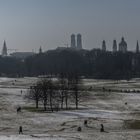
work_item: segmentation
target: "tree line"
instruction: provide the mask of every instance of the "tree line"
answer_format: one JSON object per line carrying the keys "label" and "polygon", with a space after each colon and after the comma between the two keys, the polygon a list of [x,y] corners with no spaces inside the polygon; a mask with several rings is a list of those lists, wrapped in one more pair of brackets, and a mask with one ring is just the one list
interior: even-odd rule
{"label": "tree line", "polygon": [[90,78],[115,79],[129,79],[135,77],[140,77],[140,53],[128,52],[124,53],[120,52],[115,52],[115,53],[108,51],[105,52],[99,49],[87,50],[73,50],[69,48],[65,48],[67,49],[62,49],[50,50],[46,52],[38,54],[36,54],[23,60],[15,58],[9,57],[0,57],[0,76],[18,76],[20,77],[25,76],[29,76],[50,75],[57,76],[63,73],[78,73],[79,76],[82,76],[86,78]]}

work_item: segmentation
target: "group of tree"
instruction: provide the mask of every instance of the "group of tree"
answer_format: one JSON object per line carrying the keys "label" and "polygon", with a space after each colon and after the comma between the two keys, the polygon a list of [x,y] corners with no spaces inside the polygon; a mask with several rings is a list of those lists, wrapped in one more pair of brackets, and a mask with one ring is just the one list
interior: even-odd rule
{"label": "group of tree", "polygon": [[79,75],[87,78],[108,79],[129,79],[135,77],[140,77],[140,53],[128,52],[124,53],[120,52],[115,52],[115,53],[108,51],[105,52],[99,49],[94,49],[89,51],[87,50],[73,50],[69,49],[59,50],[55,50],[49,51],[45,53],[33,56],[26,59],[26,65],[28,70],[28,75],[53,75],[57,76],[62,72],[72,73],[70,72],[78,72]]}
{"label": "group of tree", "polygon": [[13,57],[9,57],[8,55],[8,57],[4,57],[0,56],[0,76],[14,77],[17,76],[24,76],[26,72],[26,68],[25,63],[21,60]]}
{"label": "group of tree", "polygon": [[56,77],[62,73],[77,73],[81,76],[83,76],[87,78],[108,79],[129,79],[135,77],[140,77],[140,53],[128,52],[124,53],[120,52],[115,52],[115,53],[108,51],[105,52],[99,49],[87,50],[73,50],[69,48],[65,48],[67,49],[60,49],[50,50],[46,52],[38,54],[36,54],[25,59],[24,61],[16,58],[8,57],[0,57],[0,75],[3,76],[31,76],[48,75],[52,75],[56,76]]}
{"label": "group of tree", "polygon": [[75,106],[76,109],[78,109],[78,107],[80,100],[84,95],[84,91],[81,90],[81,81],[77,75],[65,76],[67,75],[61,74],[58,79],[46,78],[42,78],[33,85],[31,86],[30,87],[25,97],[30,100],[34,101],[35,103],[36,108],[43,106],[45,111],[47,110],[51,110],[52,112],[55,110],[64,109],[72,108]]}

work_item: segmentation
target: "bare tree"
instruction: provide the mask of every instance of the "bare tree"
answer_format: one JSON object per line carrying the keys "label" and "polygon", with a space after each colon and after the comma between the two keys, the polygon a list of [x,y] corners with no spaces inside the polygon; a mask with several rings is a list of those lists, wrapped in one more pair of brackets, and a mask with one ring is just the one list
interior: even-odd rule
{"label": "bare tree", "polygon": [[48,97],[48,93],[50,82],[50,80],[46,79],[41,79],[40,83],[40,87],[42,91],[41,99],[43,103],[44,107],[45,112],[47,109]]}
{"label": "bare tree", "polygon": [[40,82],[42,93],[41,98],[43,102],[45,112],[47,110],[47,106],[48,104],[50,108],[53,113],[53,107],[56,102],[55,100],[57,99],[57,93],[56,95],[57,92],[56,91],[57,87],[55,82],[50,79],[44,78],[46,79],[42,79]]}
{"label": "bare tree", "polygon": [[38,104],[41,98],[41,90],[40,85],[37,81],[37,84],[33,86],[31,86],[27,93],[27,95],[25,95],[25,98],[27,98],[31,100],[35,101],[36,107],[37,108],[38,108]]}
{"label": "bare tree", "polygon": [[53,113],[54,108],[58,110],[59,104],[61,105],[61,109],[65,108],[64,107],[64,103],[66,105],[66,109],[68,109],[69,103],[74,103],[77,110],[78,108],[79,102],[81,97],[84,97],[84,95],[82,91],[80,91],[81,81],[77,74],[73,75],[63,76],[62,75],[59,77],[57,81],[52,81],[54,80],[45,78],[40,80],[33,86],[31,86],[29,90],[27,95],[26,96],[27,98],[35,101],[36,107],[37,109],[39,101],[42,101],[45,112],[47,110],[47,106]]}
{"label": "bare tree", "polygon": [[61,105],[61,109],[63,109],[64,101],[66,105],[66,110],[68,107],[68,81],[66,75],[65,75],[62,73],[61,73],[58,80],[59,82],[59,87],[60,95]]}
{"label": "bare tree", "polygon": [[72,74],[72,75],[69,79],[69,83],[70,91],[72,99],[74,99],[75,103],[76,109],[78,109],[79,101],[82,96],[82,92],[80,92],[81,81],[78,75],[76,74]]}

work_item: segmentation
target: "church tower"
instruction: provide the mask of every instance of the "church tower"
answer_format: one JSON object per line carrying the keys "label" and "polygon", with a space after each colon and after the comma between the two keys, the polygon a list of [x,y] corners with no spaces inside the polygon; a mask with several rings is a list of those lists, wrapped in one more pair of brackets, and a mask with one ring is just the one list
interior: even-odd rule
{"label": "church tower", "polygon": [[79,34],[77,36],[77,49],[80,49],[78,50],[82,49],[82,36],[83,35]]}
{"label": "church tower", "polygon": [[42,47],[40,46],[39,50],[39,54],[42,54]]}
{"label": "church tower", "polygon": [[103,40],[102,45],[102,51],[106,51],[106,44],[105,40]]}
{"label": "church tower", "polygon": [[7,56],[7,47],[5,39],[4,42],[2,52],[2,56]]}
{"label": "church tower", "polygon": [[136,53],[139,53],[139,44],[137,40],[136,51]]}
{"label": "church tower", "polygon": [[76,46],[75,35],[73,33],[71,36],[71,48],[76,48]]}
{"label": "church tower", "polygon": [[113,52],[117,52],[117,43],[115,39],[113,42]]}
{"label": "church tower", "polygon": [[124,53],[127,52],[127,44],[125,40],[124,41],[124,37],[122,37],[122,39],[120,43],[119,44],[119,51]]}

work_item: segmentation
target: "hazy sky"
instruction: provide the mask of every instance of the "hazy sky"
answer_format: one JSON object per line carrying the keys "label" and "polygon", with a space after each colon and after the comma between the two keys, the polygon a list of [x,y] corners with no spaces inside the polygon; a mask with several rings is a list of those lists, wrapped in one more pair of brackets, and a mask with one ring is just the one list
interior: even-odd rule
{"label": "hazy sky", "polygon": [[136,45],[136,41],[139,40],[140,42],[140,0],[0,0],[0,46],[2,47],[4,38],[6,42],[9,49],[18,49],[18,51],[32,51],[32,49],[38,51],[40,44],[44,50],[52,49],[58,46],[66,46],[63,44],[70,44],[70,36],[73,32],[74,34],[81,33],[83,40],[83,48],[89,49],[101,47],[101,43],[103,39],[106,40],[107,50],[112,48],[113,39],[116,39],[118,43],[119,43],[122,36],[124,36],[128,44],[129,49],[134,50]]}

